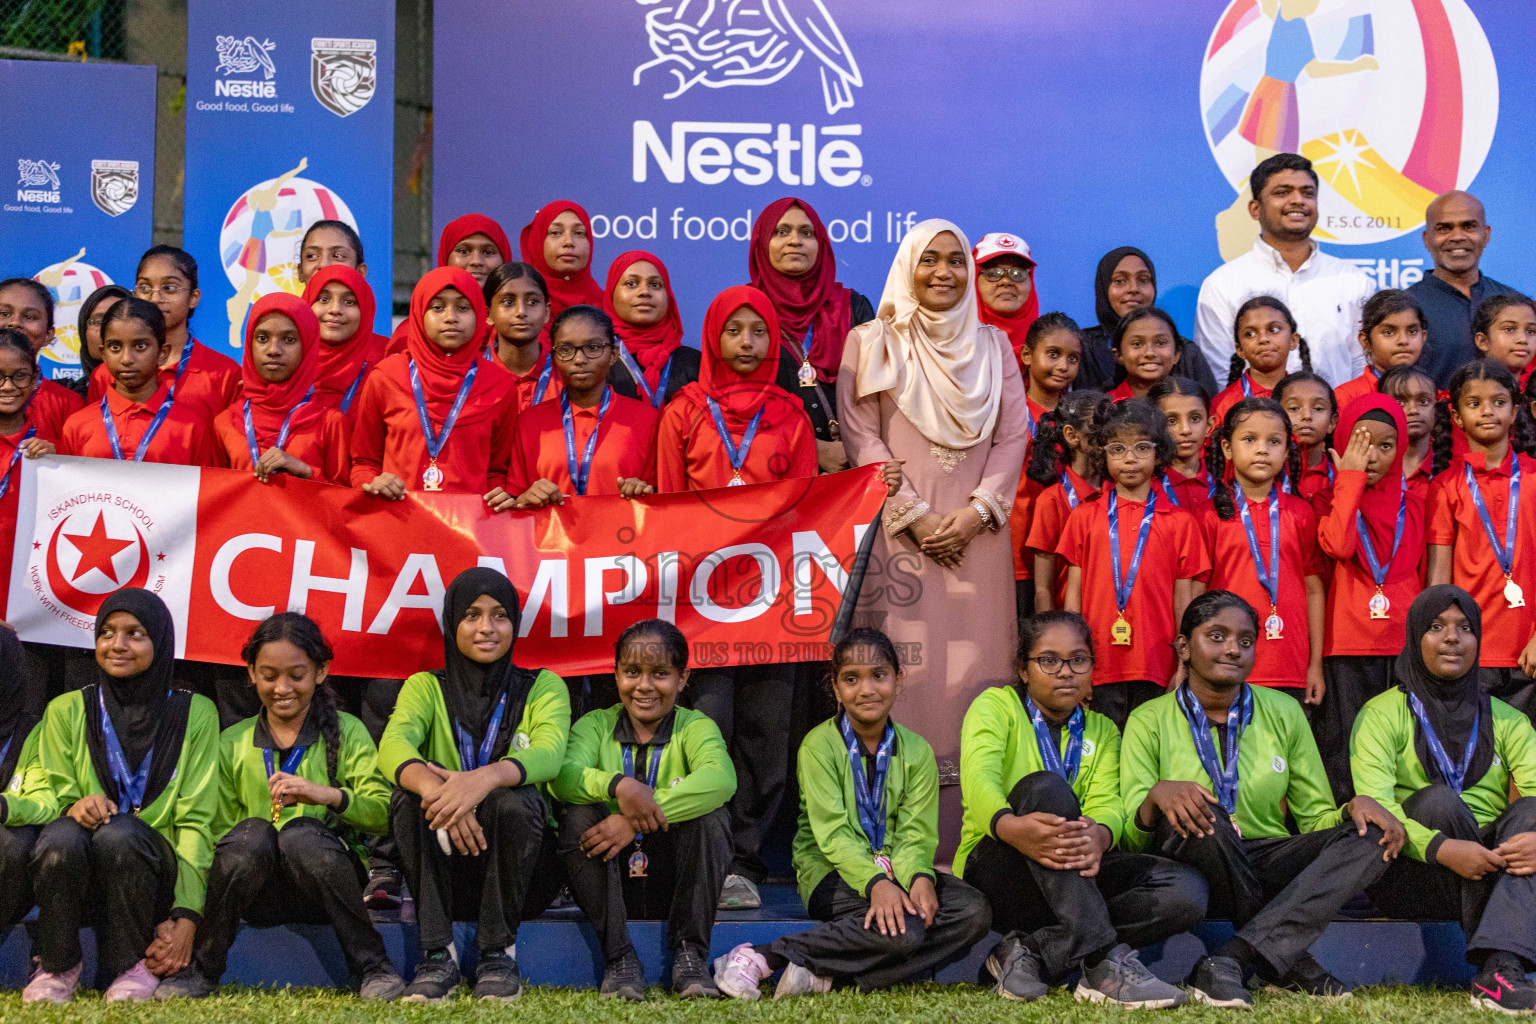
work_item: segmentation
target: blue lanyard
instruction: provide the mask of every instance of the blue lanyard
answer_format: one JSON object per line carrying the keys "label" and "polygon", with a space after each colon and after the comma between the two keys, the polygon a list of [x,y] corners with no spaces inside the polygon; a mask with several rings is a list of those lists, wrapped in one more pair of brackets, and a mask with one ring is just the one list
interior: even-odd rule
{"label": "blue lanyard", "polygon": [[15,738],[14,734],[8,737],[4,745],[0,747],[0,764],[3,764],[8,754],[9,749]]}
{"label": "blue lanyard", "polygon": [[[155,414],[135,450],[133,461],[142,463],[154,437],[164,422],[174,403],[175,389],[174,385],[168,390],[164,400]],[[104,394],[100,403],[100,412],[114,459],[123,460],[124,456],[119,434],[109,406],[108,396]]]}
{"label": "blue lanyard", "polygon": [[1355,519],[1356,528],[1362,551],[1365,557],[1375,583],[1378,589],[1384,585],[1389,567],[1397,555],[1404,535],[1406,511],[1406,477],[1396,520],[1392,548],[1385,565],[1381,563],[1375,550],[1361,513],[1357,511]]}
{"label": "blue lanyard", "polygon": [[459,752],[462,771],[470,771],[482,768],[489,764],[505,711],[507,700],[507,693],[503,692],[493,713],[478,751],[474,746],[471,736],[457,721],[453,722]]}
{"label": "blue lanyard", "polygon": [[1407,696],[1410,707],[1422,730],[1430,753],[1445,783],[1458,794],[1462,793],[1475,750],[1479,734],[1480,712],[1475,718],[1463,756],[1459,764],[1453,764],[1430,723],[1424,708],[1418,697],[1410,692]]}
{"label": "blue lanyard", "polygon": [[478,369],[478,360],[471,362],[440,432],[434,433],[431,426],[426,401],[415,359],[409,359],[409,374],[415,403],[429,458],[435,461],[448,440],[470,392]]}
{"label": "blue lanyard", "polygon": [[1032,442],[1037,436],[1038,424],[1029,407],[1028,401],[1026,400],[1025,412],[1026,414],[1026,425],[1029,436]]}
{"label": "blue lanyard", "polygon": [[1060,477],[1060,483],[1069,506],[1069,509],[1075,509],[1081,500],[1078,496],[1067,472],[1063,471]]}
{"label": "blue lanyard", "polygon": [[1068,735],[1064,758],[1058,750],[1047,723],[1042,714],[1031,698],[1025,694],[1025,707],[1032,723],[1043,768],[1058,775],[1071,784],[1076,782],[1081,766],[1085,713],[1080,706],[1076,708],[1066,724]]}
{"label": "blue lanyard", "polygon": [[1253,391],[1251,381],[1246,370],[1239,376],[1239,381],[1244,398],[1249,398],[1253,397]]}
{"label": "blue lanyard", "polygon": [[[28,429],[14,451],[7,465],[3,478],[0,478],[0,499],[3,499],[9,490],[12,478],[12,474],[22,454],[22,447],[25,443],[36,435],[36,427],[29,425]],[[0,752],[0,760],[3,760],[3,752]]]}
{"label": "blue lanyard", "polygon": [[1254,706],[1251,687],[1245,682],[1228,711],[1225,764],[1219,764],[1208,720],[1200,703],[1193,695],[1186,682],[1176,692],[1176,699],[1187,720],[1197,755],[1215,790],[1215,794],[1229,816],[1236,813],[1238,794],[1240,745],[1242,736],[1252,719]]}
{"label": "blue lanyard", "polygon": [[1511,453],[1512,468],[1510,478],[1507,521],[1504,542],[1500,543],[1473,469],[1469,463],[1463,463],[1464,475],[1473,501],[1502,572],[1507,578],[1512,574],[1516,535],[1516,525],[1521,478],[1519,455]]}
{"label": "blue lanyard", "polygon": [[[649,764],[646,777],[641,781],[654,792],[665,744],[651,744]],[[624,777],[639,779],[635,771],[634,756],[635,744],[624,744],[621,749]],[[643,833],[636,833],[636,842],[642,838]]]}
{"label": "blue lanyard", "polygon": [[584,452],[578,464],[576,452],[573,413],[568,392],[562,391],[559,399],[561,407],[568,471],[577,495],[585,496],[602,419],[608,410],[612,395],[611,389],[605,385],[597,413],[597,423],[588,439]]}
{"label": "blue lanyard", "polygon": [[1272,607],[1278,606],[1280,580],[1279,569],[1281,543],[1279,509],[1279,490],[1273,486],[1268,497],[1270,552],[1267,573],[1246,497],[1239,492],[1238,499],[1239,515],[1246,534],[1251,557],[1257,578],[1270,597]]}
{"label": "blue lanyard", "polygon": [[146,753],[142,762],[136,771],[130,770],[122,747],[105,704],[104,696],[98,687],[98,698],[100,721],[109,769],[118,791],[118,804],[120,808],[127,806],[137,813],[143,804],[153,757],[153,747]]}
{"label": "blue lanyard", "polygon": [[553,356],[546,354],[544,360],[545,364],[537,379],[535,390],[532,400],[532,404],[538,404],[543,402],[552,376],[553,368]]}
{"label": "blue lanyard", "polygon": [[622,341],[618,341],[618,353],[621,361],[629,372],[636,385],[638,392],[656,409],[660,409],[664,403],[675,352],[669,356],[660,373],[657,389],[653,392],[646,381],[643,372]]}
{"label": "blue lanyard", "polygon": [[[286,774],[294,774],[300,765],[308,748],[308,745],[295,745],[283,760],[280,767],[281,771]],[[271,778],[275,772],[274,753],[271,748],[263,748],[263,756],[267,778]]]}
{"label": "blue lanyard", "polygon": [[[244,401],[243,414],[245,434],[253,465],[260,460],[260,452],[251,411],[251,403],[249,399]],[[303,399],[292,408],[284,418],[273,447],[284,450],[290,435],[291,420],[296,412],[311,399],[314,393],[313,385],[306,393]]]}
{"label": "blue lanyard", "polygon": [[1117,608],[1123,614],[1127,606],[1136,580],[1149,536],[1156,507],[1156,494],[1150,489],[1131,559],[1123,578],[1121,571],[1121,545],[1119,531],[1118,494],[1116,489],[1111,488],[1107,508],[1112,573]]}
{"label": "blue lanyard", "polygon": [[367,371],[369,363],[365,360],[361,365],[358,373],[354,380],[347,390],[340,404],[339,409],[344,414],[348,412]]}
{"label": "blue lanyard", "polygon": [[[1182,507],[1182,502],[1178,499],[1175,486],[1171,481],[1169,475],[1165,472],[1162,479],[1163,488],[1166,495],[1175,506]],[[1208,476],[1207,482],[1208,498],[1214,499],[1216,488],[1215,479]]]}
{"label": "blue lanyard", "polygon": [[738,480],[759,426],[764,410],[760,407],[750,421],[739,446],[733,441],[719,404],[713,397],[708,397],[707,401],[718,433],[725,447],[729,461]]}
{"label": "blue lanyard", "polygon": [[886,782],[896,736],[893,723],[888,720],[876,752],[873,783],[867,778],[864,768],[861,742],[848,721],[846,713],[840,713],[837,718],[847,749],[853,776],[857,816],[872,852],[879,854],[884,848],[887,823],[887,797]]}

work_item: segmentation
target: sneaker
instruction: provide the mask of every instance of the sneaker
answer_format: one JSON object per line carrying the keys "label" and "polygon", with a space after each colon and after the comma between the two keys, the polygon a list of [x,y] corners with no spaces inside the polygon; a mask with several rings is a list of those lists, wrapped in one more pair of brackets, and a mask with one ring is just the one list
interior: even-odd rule
{"label": "sneaker", "polygon": [[1044,998],[1050,990],[1040,976],[1043,965],[1038,955],[1014,935],[1009,935],[995,946],[986,960],[984,968],[996,982],[995,991],[1004,998],[1013,1001],[1027,1002]]}
{"label": "sneaker", "polygon": [[424,958],[418,963],[412,983],[404,989],[401,1001],[416,1003],[438,1003],[449,997],[462,981],[456,957],[450,948],[428,951]]}
{"label": "sneaker", "polygon": [[107,989],[104,995],[104,1002],[134,1002],[150,1000],[155,996],[160,980],[149,971],[142,959],[115,979]]}
{"label": "sneaker", "polygon": [[1352,991],[1347,985],[1332,975],[1305,950],[1287,972],[1272,987],[1281,991],[1295,992],[1326,999],[1339,999],[1352,997]]}
{"label": "sneaker", "polygon": [[723,885],[717,905],[718,910],[747,910],[760,908],[762,904],[761,896],[756,884],[744,876],[732,873],[728,875]]}
{"label": "sneaker", "polygon": [[1135,1009],[1163,1009],[1181,1006],[1186,1000],[1186,994],[1180,989],[1159,979],[1148,970],[1131,947],[1123,943],[1118,945],[1094,968],[1085,967],[1074,993],[1075,1000],[1093,1003],[1106,1003]]}
{"label": "sneaker", "polygon": [[803,966],[790,962],[785,968],[776,987],[773,997],[775,1001],[789,997],[812,994],[821,994],[831,991],[832,979],[817,976]]}
{"label": "sneaker", "polygon": [[481,951],[476,973],[476,978],[473,994],[476,1000],[510,1002],[515,1000],[523,993],[519,969],[516,959],[503,951]]}
{"label": "sneaker", "polygon": [[361,980],[358,996],[366,1001],[392,1002],[401,997],[405,990],[405,984],[392,967],[387,964],[369,971]]}
{"label": "sneaker", "polygon": [[633,1001],[644,1001],[644,981],[643,966],[636,953],[631,949],[619,958],[607,964],[600,988],[600,996],[627,999]]}
{"label": "sneaker", "polygon": [[1242,968],[1236,961],[1228,957],[1217,957],[1206,955],[1197,961],[1187,983],[1190,999],[1217,1008],[1251,1010],[1253,1003],[1252,995],[1244,985]]}
{"label": "sneaker", "polygon": [[767,961],[748,944],[744,942],[714,961],[714,979],[719,991],[734,999],[757,1000],[760,996],[760,985],[771,973]]}
{"label": "sneaker", "polygon": [[175,999],[203,999],[215,993],[218,987],[216,983],[208,978],[197,968],[191,965],[160,981],[154,996],[157,1001],[167,1001]]}
{"label": "sneaker", "polygon": [[1521,963],[1511,957],[1491,955],[1471,984],[1471,1004],[1477,1008],[1512,1015],[1529,1015],[1536,1011],[1536,989],[1526,977]]}
{"label": "sneaker", "polygon": [[56,973],[46,972],[39,965],[29,980],[22,993],[22,1003],[47,1002],[57,1004],[66,1003],[72,998],[79,983],[82,968],[82,964],[78,964],[66,972]]}
{"label": "sneaker", "polygon": [[710,973],[707,960],[707,949],[685,942],[675,951],[671,970],[670,987],[673,993],[682,999],[705,998],[719,998],[721,993]]}
{"label": "sneaker", "polygon": [[364,904],[367,909],[377,911],[398,910],[402,905],[402,893],[403,885],[401,871],[392,867],[380,867],[372,870],[365,885],[364,894]]}

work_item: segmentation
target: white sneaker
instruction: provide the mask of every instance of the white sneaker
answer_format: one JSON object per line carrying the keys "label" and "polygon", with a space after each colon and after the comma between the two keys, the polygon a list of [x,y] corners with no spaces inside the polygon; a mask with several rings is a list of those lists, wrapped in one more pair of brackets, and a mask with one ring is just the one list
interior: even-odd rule
{"label": "white sneaker", "polygon": [[819,977],[803,966],[790,962],[783,971],[774,993],[774,1000],[801,995],[821,994],[831,991],[832,979]]}
{"label": "white sneaker", "polygon": [[751,880],[738,874],[729,874],[724,882],[717,904],[718,910],[747,910],[761,908],[762,902],[758,888]]}
{"label": "white sneaker", "polygon": [[716,986],[723,993],[733,999],[757,1000],[760,996],[760,983],[771,974],[766,960],[747,943],[742,943],[714,961],[714,978]]}

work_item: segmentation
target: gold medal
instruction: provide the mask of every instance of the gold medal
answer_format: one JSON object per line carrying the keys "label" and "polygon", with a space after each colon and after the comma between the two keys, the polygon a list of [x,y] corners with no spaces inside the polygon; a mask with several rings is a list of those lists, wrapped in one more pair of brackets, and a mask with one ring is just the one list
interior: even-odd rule
{"label": "gold medal", "polygon": [[817,381],[816,374],[814,369],[807,358],[801,364],[797,373],[797,378],[799,386],[803,388],[814,387]]}
{"label": "gold medal", "polygon": [[271,822],[275,825],[279,824],[282,810],[282,805],[280,799],[275,796],[272,798],[271,811]]}
{"label": "gold medal", "polygon": [[1282,640],[1284,623],[1273,605],[1271,611],[1264,624],[1267,640]]}
{"label": "gold medal", "polygon": [[434,457],[430,462],[422,477],[424,490],[428,491],[437,492],[442,490],[444,475],[438,467]]}
{"label": "gold medal", "polygon": [[1111,628],[1111,638],[1112,645],[1131,646],[1132,630],[1131,626],[1122,613],[1113,624]]}
{"label": "gold medal", "polygon": [[737,470],[733,475],[727,486],[743,486],[745,482]]}
{"label": "gold medal", "polygon": [[1390,618],[1389,614],[1390,604],[1389,600],[1379,587],[1369,601],[1370,618],[1374,620],[1385,620]]}
{"label": "gold medal", "polygon": [[1525,607],[1522,587],[1507,575],[1503,593],[1510,609]]}

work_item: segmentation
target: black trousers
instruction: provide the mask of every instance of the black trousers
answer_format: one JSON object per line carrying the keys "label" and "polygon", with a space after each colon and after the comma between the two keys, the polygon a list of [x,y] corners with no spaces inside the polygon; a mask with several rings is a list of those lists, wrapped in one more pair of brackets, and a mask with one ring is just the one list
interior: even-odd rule
{"label": "black trousers", "polygon": [[[1016,579],[1015,584],[1017,620],[1022,631],[1023,623],[1035,614],[1035,585],[1033,579]],[[1032,553],[1026,553],[1029,558],[1033,557]],[[1019,541],[1015,540],[1016,546]]]}
{"label": "black trousers", "polygon": [[1163,683],[1145,680],[1130,680],[1093,686],[1089,705],[1094,711],[1107,717],[1123,732],[1130,713],[1142,704],[1161,696],[1167,691]]}
{"label": "black trousers", "polygon": [[[980,841],[968,858],[963,878],[983,893],[992,907],[994,928],[1006,934],[1015,934],[1040,956],[1049,977],[1060,977],[1076,967],[1084,957],[1121,941],[1139,949],[1191,929],[1204,917],[1208,903],[1206,881],[1193,869],[1158,856],[1110,851],[1103,855],[1098,876],[1084,879],[1078,872],[1050,869],[990,835]],[[1043,771],[1023,777],[1008,794],[1013,814],[1048,813],[1072,820],[1082,817],[1078,799],[1067,782],[1055,773]]]}
{"label": "black trousers", "polygon": [[39,915],[33,937],[33,950],[45,971],[61,974],[82,962],[79,929],[87,924],[97,926],[99,975],[112,980],[141,960],[155,936],[156,926],[170,915],[178,867],[174,850],[166,839],[135,815],[121,812],[93,831],[85,828],[66,815],[42,828],[32,853],[32,882]]}
{"label": "black trousers", "polygon": [[737,789],[729,805],[734,855],[729,870],[761,884],[769,873],[761,855],[762,846],[783,802],[790,768],[791,708],[794,696],[796,667],[792,662],[696,672],[689,678],[695,706],[717,724],[730,750],[737,778]]}
{"label": "black trousers", "polygon": [[1530,719],[1536,722],[1536,681],[1527,676],[1518,668],[1499,668],[1481,667],[1481,686],[1490,696],[1500,699]]}
{"label": "black trousers", "polygon": [[1368,656],[1330,656],[1323,659],[1326,690],[1322,702],[1312,711],[1311,724],[1335,801],[1342,806],[1355,796],[1350,763],[1350,741],[1354,720],[1366,703],[1395,685],[1394,668],[1396,656],[1372,655]]}
{"label": "black trousers", "polygon": [[632,843],[611,859],[589,858],[580,848],[580,837],[610,814],[606,803],[565,807],[561,814],[557,848],[574,898],[596,931],[608,963],[633,950],[627,927],[630,916],[640,919],[668,919],[668,947],[675,950],[682,941],[708,949],[721,887],[728,871],[732,848],[728,812],[724,806],[693,820],[671,824],[666,831],[645,835],[641,846],[647,858],[645,878],[630,877],[629,860],[636,847]]}
{"label": "black trousers", "polygon": [[[403,685],[403,680],[352,676],[329,676],[326,684],[334,688],[342,708],[360,719],[377,747]],[[369,866],[373,868],[392,868],[400,871],[400,858],[393,834],[375,837],[369,844]]]}
{"label": "black trousers", "polygon": [[[1490,952],[1510,952],[1536,964],[1536,876],[1516,876],[1497,871],[1477,881],[1465,880],[1447,868],[1401,857],[1369,894],[1379,910],[1391,916],[1414,919],[1439,918],[1461,921],[1467,943],[1467,960],[1480,967]],[[1518,833],[1536,831],[1536,797],[1523,797],[1512,802],[1495,821],[1482,828],[1458,793],[1443,784],[1435,784],[1413,793],[1402,806],[1411,819],[1452,839],[1475,842],[1492,849]]]}
{"label": "black trousers", "polygon": [[227,955],[242,919],[260,927],[291,923],[332,924],[351,972],[360,977],[388,962],[382,939],[374,928],[362,902],[363,865],[343,840],[316,818],[296,818],[279,831],[266,819],[250,818],[238,823],[218,842],[209,875],[204,920],[198,928],[193,959],[198,971],[215,983],[225,974]]}
{"label": "black trousers", "polygon": [[1381,879],[1389,865],[1383,860],[1382,831],[1372,824],[1363,837],[1352,823],[1294,836],[1246,839],[1238,835],[1222,807],[1216,805],[1217,822],[1213,836],[1181,838],[1164,819],[1155,827],[1155,847],[1164,855],[1196,868],[1209,882],[1210,916],[1230,920],[1237,928],[1237,935],[1258,953],[1273,980],[1283,976],[1322,933],[1340,909],[1359,892]]}
{"label": "black trousers", "polygon": [[34,826],[19,826],[9,827],[0,825],[0,940],[25,917],[33,905],[30,864],[39,829]]}
{"label": "black trousers", "polygon": [[413,894],[421,948],[427,951],[447,947],[453,942],[452,925],[455,920],[478,922],[476,945],[482,951],[500,950],[514,944],[531,877],[537,866],[546,823],[546,805],[536,786],[494,789],[474,811],[487,843],[487,849],[475,857],[443,853],[436,833],[424,819],[419,795],[396,787],[391,802],[391,825],[401,859],[406,882]]}
{"label": "black trousers", "polygon": [[807,909],[820,923],[811,929],[776,939],[768,949],[822,977],[852,980],[865,992],[886,988],[910,980],[920,980],[967,955],[972,946],[987,934],[992,919],[986,900],[980,892],[952,876],[938,872],[934,885],[940,903],[932,925],[926,927],[921,916],[905,914],[906,932],[887,936],[863,924],[871,902],[853,889],[833,870],[814,889]]}

